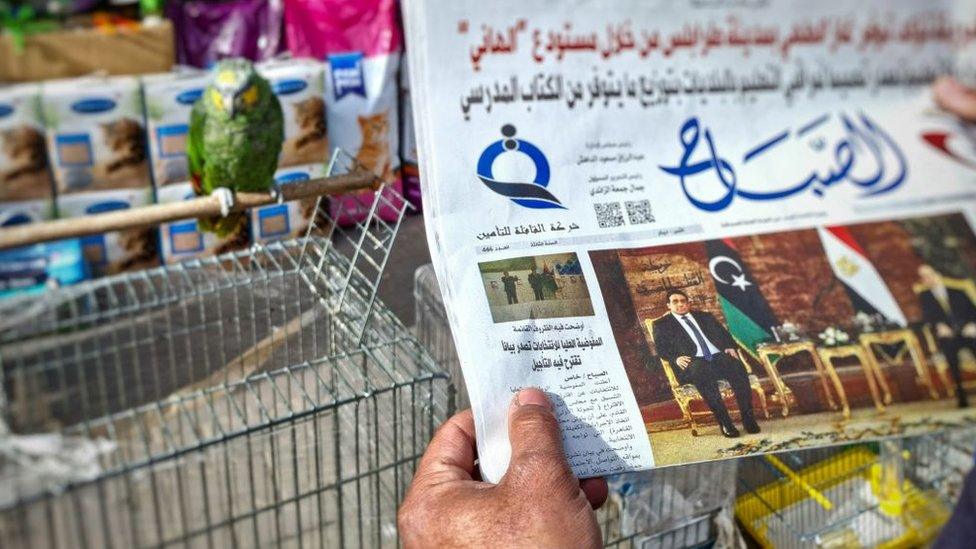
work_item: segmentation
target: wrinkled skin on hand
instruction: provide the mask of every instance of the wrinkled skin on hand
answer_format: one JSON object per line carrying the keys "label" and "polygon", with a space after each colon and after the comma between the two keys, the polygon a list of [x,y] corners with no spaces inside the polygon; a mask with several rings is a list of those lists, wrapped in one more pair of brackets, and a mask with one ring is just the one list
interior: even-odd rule
{"label": "wrinkled skin on hand", "polygon": [[497,485],[481,481],[477,472],[474,421],[470,410],[459,413],[450,419],[437,431],[421,461],[412,485],[399,511],[398,526],[403,546],[408,549],[435,547],[601,547],[601,535],[594,511],[607,499],[607,484],[603,478],[579,481],[572,473],[564,455],[560,431],[550,403],[543,393],[536,389],[524,389],[514,398],[509,411],[509,432],[512,454],[508,471]]}

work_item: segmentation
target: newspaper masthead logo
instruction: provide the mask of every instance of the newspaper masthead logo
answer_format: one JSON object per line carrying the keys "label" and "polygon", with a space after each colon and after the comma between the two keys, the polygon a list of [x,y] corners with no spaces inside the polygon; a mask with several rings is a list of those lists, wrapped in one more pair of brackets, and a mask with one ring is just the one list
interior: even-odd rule
{"label": "newspaper masthead logo", "polygon": [[[566,209],[556,197],[547,188],[550,178],[550,169],[548,161],[542,151],[532,143],[515,137],[517,131],[514,125],[506,124],[500,129],[504,139],[493,142],[484,149],[477,163],[477,175],[489,190],[506,197],[519,206],[534,209]],[[503,181],[494,176],[493,167],[496,160],[503,155],[519,153],[528,157],[535,167],[535,176],[531,182],[519,181]]]}

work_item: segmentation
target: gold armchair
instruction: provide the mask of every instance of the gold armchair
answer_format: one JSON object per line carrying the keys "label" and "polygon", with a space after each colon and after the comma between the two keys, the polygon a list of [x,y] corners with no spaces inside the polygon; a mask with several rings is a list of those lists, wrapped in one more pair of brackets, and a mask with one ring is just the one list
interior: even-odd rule
{"label": "gold armchair", "polygon": [[[944,355],[939,348],[931,325],[925,324],[922,328],[925,345],[940,381],[949,397],[955,397],[955,386],[948,373],[948,363]],[[943,277],[943,282],[947,288],[964,291],[972,302],[976,304],[976,283],[969,279],[962,279]],[[960,362],[960,369],[964,371],[976,371],[976,358],[967,353],[962,355]],[[917,296],[927,289],[921,284],[916,283],[912,288]],[[965,386],[971,385],[964,381]]]}
{"label": "gold armchair", "polygon": [[[692,436],[698,436],[699,419],[713,415],[710,410],[697,411],[692,408],[692,403],[699,402],[704,406],[704,400],[694,385],[680,383],[669,361],[659,357],[661,364],[675,400],[677,403],[685,421],[690,428]],[[765,392],[758,377],[754,375],[748,361],[743,358],[741,350],[737,350],[738,358],[747,372],[751,390],[757,395],[763,414],[766,419],[770,418]],[[719,381],[719,388],[723,401],[735,400],[731,387],[725,379]],[[655,319],[645,319],[645,326],[653,342],[653,323]],[[730,409],[730,413],[739,414],[737,407]]]}

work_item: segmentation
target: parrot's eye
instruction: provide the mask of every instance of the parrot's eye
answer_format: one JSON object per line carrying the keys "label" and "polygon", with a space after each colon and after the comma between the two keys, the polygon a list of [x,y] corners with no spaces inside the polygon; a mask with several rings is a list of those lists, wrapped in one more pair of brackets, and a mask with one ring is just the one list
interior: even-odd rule
{"label": "parrot's eye", "polygon": [[258,98],[258,90],[256,86],[252,85],[241,94],[242,99],[247,106],[253,106],[257,102]]}
{"label": "parrot's eye", "polygon": [[221,94],[215,89],[210,89],[209,93],[210,97],[211,103],[222,111],[224,107]]}

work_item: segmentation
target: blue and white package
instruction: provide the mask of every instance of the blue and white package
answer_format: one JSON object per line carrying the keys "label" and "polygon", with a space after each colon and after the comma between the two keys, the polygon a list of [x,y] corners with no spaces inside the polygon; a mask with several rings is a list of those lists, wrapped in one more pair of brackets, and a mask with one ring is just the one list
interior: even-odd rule
{"label": "blue and white package", "polygon": [[88,279],[88,272],[80,241],[77,238],[49,243],[44,243],[0,252],[0,299],[14,296],[40,293],[47,289],[73,284]]}

